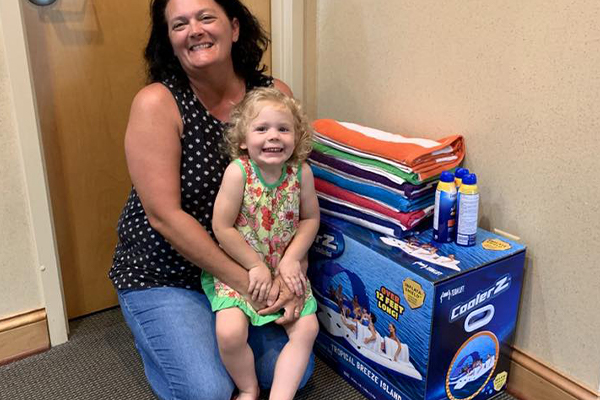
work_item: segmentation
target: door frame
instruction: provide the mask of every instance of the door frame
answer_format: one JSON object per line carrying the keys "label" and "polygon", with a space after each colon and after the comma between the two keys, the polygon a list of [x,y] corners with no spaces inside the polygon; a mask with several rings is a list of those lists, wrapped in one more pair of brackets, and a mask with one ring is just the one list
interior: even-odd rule
{"label": "door frame", "polygon": [[301,101],[303,100],[304,74],[304,14],[304,0],[271,0],[271,31],[272,71],[272,75],[280,79],[290,86],[295,98]]}
{"label": "door frame", "polygon": [[42,289],[41,295],[46,311],[51,347],[68,341],[68,324],[54,228],[38,119],[35,95],[29,62],[28,52],[21,5],[21,0],[14,1],[0,1],[0,16],[3,33],[10,87],[11,86],[16,125],[23,162],[28,200],[37,258],[36,272]]}
{"label": "door frame", "polygon": [[[46,310],[51,347],[68,341],[68,322],[57,246],[41,139],[35,94],[29,61],[27,43],[21,2],[27,0],[12,0],[0,2],[0,18],[14,109],[18,137],[23,161],[27,192],[37,259],[36,271],[42,288],[42,297]],[[298,99],[302,100],[303,90],[303,48],[304,0],[271,0],[272,67],[274,76],[282,80],[288,84]]]}

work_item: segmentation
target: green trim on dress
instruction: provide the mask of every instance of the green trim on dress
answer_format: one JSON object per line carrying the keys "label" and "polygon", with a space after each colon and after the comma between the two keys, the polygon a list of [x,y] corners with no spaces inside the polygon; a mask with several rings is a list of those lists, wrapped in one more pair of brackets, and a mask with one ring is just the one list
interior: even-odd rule
{"label": "green trim on dress", "polygon": [[282,166],[282,169],[281,174],[277,181],[273,183],[267,183],[262,175],[261,171],[260,169],[252,159],[248,159],[251,165],[253,170],[257,176],[262,185],[270,189],[277,188],[283,181],[286,177],[286,168],[287,164],[285,162]]}
{"label": "green trim on dress", "polygon": [[302,184],[302,164],[301,161],[298,165],[297,178],[300,184],[301,182]]}
{"label": "green trim on dress", "polygon": [[[261,326],[274,321],[278,319],[284,315],[283,309],[275,313],[262,316],[258,314],[254,308],[246,301],[238,297],[220,297],[215,294],[215,280],[213,276],[208,273],[202,272],[202,285],[206,295],[211,303],[212,312],[217,312],[224,309],[236,307],[241,309],[249,318],[249,322],[254,326]],[[317,310],[317,303],[315,298],[311,295],[305,302],[303,309],[300,315],[302,317],[308,315],[315,314]]]}
{"label": "green trim on dress", "polygon": [[242,298],[236,297],[225,297],[217,296],[215,292],[215,283],[217,283],[211,274],[203,272],[201,277],[202,281],[202,286],[211,304],[212,311],[217,312],[224,309],[235,307],[239,308],[249,317],[251,325],[260,326],[272,322],[284,315],[283,312],[279,312],[263,316],[259,315],[249,303]]}
{"label": "green trim on dress", "polygon": [[242,164],[240,159],[236,159],[232,162],[237,165],[241,169],[243,176],[243,181],[245,182],[247,178],[247,176],[244,168]]}

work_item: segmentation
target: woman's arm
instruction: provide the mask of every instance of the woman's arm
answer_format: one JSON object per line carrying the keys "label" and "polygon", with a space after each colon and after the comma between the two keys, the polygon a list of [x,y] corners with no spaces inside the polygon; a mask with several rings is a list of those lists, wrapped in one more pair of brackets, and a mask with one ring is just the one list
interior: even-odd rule
{"label": "woman's arm", "polygon": [[178,108],[170,92],[162,84],[154,83],[142,89],[134,98],[125,137],[125,149],[129,172],[150,223],[178,252],[191,262],[215,276],[242,294],[247,294],[248,282],[248,274],[219,248],[204,228],[190,215],[181,209],[180,166],[181,151],[180,136],[183,128]]}
{"label": "woman's arm", "polygon": [[280,261],[278,270],[287,286],[299,296],[303,294],[306,286],[304,275],[306,274],[307,262],[302,265],[301,261],[306,255],[315,238],[319,228],[320,218],[320,211],[315,189],[313,174],[308,164],[304,163],[302,165],[300,197],[300,221],[297,231]]}
{"label": "woman's arm", "polygon": [[273,86],[277,89],[278,89],[285,94],[290,97],[293,97],[293,94],[289,86],[282,81],[278,79],[274,78],[273,81]]}

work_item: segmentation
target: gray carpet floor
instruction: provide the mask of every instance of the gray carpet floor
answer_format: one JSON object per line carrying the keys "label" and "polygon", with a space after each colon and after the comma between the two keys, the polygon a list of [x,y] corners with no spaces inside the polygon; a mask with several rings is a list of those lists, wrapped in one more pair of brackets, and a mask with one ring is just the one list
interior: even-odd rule
{"label": "gray carpet floor", "polygon": [[[0,400],[109,400],[152,400],[156,399],[146,381],[141,362],[134,347],[132,337],[122,318],[119,308],[115,308],[70,322],[70,341],[46,352],[0,367]],[[316,369],[307,386],[296,395],[297,400],[365,400],[364,396],[347,383],[325,364],[317,359]],[[507,394],[501,394],[493,400],[517,400]]]}

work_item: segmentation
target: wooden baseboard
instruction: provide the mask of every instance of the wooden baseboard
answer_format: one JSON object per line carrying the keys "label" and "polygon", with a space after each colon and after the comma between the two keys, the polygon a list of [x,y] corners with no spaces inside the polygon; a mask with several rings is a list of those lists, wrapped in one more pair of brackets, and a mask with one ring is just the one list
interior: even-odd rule
{"label": "wooden baseboard", "polygon": [[50,344],[46,313],[45,309],[39,309],[0,320],[0,365],[6,364],[11,362],[46,350],[50,348]]}
{"label": "wooden baseboard", "polygon": [[530,356],[518,349],[514,348],[511,355],[511,372],[509,376],[508,387],[508,392],[521,400],[600,400],[600,394],[588,388]]}

